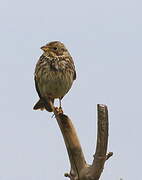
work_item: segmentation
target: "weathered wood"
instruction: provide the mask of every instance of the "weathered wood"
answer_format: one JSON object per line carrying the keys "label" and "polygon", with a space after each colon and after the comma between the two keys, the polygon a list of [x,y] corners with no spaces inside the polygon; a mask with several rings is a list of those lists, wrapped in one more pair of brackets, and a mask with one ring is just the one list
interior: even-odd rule
{"label": "weathered wood", "polygon": [[99,105],[97,106],[98,114],[98,122],[97,141],[96,150],[93,161],[92,165],[88,165],[85,160],[84,156],[77,134],[73,125],[69,117],[64,114],[59,112],[59,109],[55,108],[52,106],[55,117],[62,133],[67,150],[70,162],[71,168],[70,173],[66,173],[65,176],[70,178],[70,180],[99,180],[99,179],[104,167],[105,161],[111,157],[114,154],[111,152],[107,154],[108,136],[108,125],[109,127],[108,120],[108,113],[107,106],[105,105]]}

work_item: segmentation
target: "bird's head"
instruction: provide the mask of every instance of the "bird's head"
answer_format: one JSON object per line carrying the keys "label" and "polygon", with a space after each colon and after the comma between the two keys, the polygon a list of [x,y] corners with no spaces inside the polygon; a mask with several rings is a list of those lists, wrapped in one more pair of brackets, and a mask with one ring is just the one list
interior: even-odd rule
{"label": "bird's head", "polygon": [[57,56],[69,55],[69,53],[65,46],[64,45],[64,44],[58,41],[54,41],[52,42],[51,42],[41,47],[41,48],[44,52],[45,53],[50,54],[48,55],[54,57]]}

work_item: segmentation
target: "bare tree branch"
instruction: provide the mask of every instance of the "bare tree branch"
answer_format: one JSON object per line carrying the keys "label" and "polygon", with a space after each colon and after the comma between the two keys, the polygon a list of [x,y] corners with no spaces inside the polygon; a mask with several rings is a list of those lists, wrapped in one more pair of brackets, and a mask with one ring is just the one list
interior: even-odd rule
{"label": "bare tree branch", "polygon": [[57,109],[53,107],[53,110],[58,124],[62,133],[67,150],[70,161],[71,168],[70,173],[71,174],[66,173],[65,176],[70,178],[71,179],[79,179],[79,174],[81,170],[87,166],[82,149],[78,138],[74,127],[70,119],[64,114],[58,112],[58,109]]}
{"label": "bare tree branch", "polygon": [[104,167],[105,161],[110,158],[113,154],[112,152],[111,152],[107,154],[108,136],[108,113],[107,106],[105,105],[99,105],[97,106],[98,114],[98,123],[97,140],[96,151],[94,157],[94,159],[92,165],[88,165],[85,160],[83,152],[78,138],[74,127],[69,117],[64,114],[59,112],[59,109],[53,107],[53,104],[52,107],[58,124],[62,133],[67,150],[70,161],[71,168],[70,173],[66,173],[65,176],[70,178],[70,180],[99,180],[99,179]]}
{"label": "bare tree branch", "polygon": [[99,105],[97,106],[98,112],[98,123],[97,140],[96,151],[94,157],[93,163],[91,167],[90,175],[95,179],[92,180],[98,180],[103,170],[104,164],[106,160],[107,157],[106,152],[107,154],[108,137],[108,113],[107,106],[105,105]]}

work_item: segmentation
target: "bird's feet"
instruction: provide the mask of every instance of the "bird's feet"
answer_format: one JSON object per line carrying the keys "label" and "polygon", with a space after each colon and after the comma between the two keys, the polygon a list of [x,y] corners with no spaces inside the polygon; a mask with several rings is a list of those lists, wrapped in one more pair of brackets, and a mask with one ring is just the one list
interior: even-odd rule
{"label": "bird's feet", "polygon": [[60,114],[64,114],[63,113],[62,107],[57,108],[59,107],[55,107],[55,111],[56,111],[58,115]]}
{"label": "bird's feet", "polygon": [[62,107],[59,107],[59,113],[62,114],[63,114],[63,110]]}

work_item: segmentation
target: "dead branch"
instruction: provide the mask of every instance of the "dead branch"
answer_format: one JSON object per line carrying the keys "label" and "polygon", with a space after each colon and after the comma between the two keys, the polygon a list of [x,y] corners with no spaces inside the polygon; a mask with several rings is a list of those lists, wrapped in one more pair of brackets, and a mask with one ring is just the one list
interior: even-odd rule
{"label": "dead branch", "polygon": [[104,167],[105,161],[110,158],[113,154],[112,152],[111,152],[107,154],[108,136],[108,113],[107,106],[105,105],[98,105],[98,125],[97,140],[96,151],[94,157],[94,159],[92,165],[88,165],[85,160],[83,152],[78,138],[74,127],[71,121],[68,116],[64,115],[66,114],[59,113],[58,109],[54,108],[52,104],[53,111],[55,115],[58,124],[62,133],[67,150],[70,162],[71,168],[70,173],[66,173],[65,176],[70,178],[70,180],[99,180],[99,179]]}

